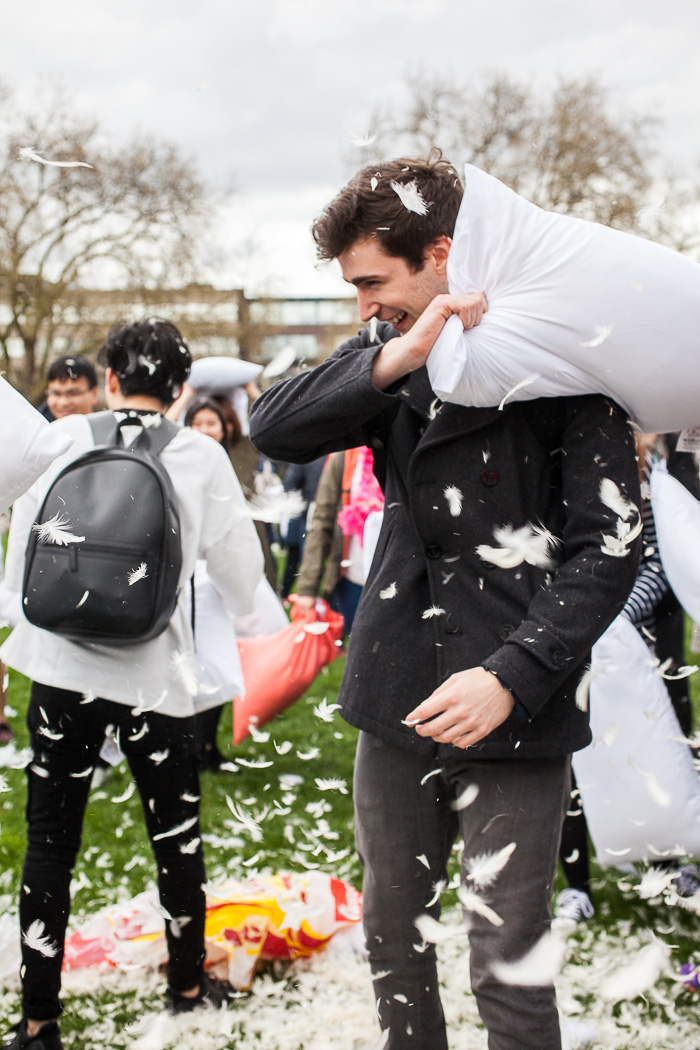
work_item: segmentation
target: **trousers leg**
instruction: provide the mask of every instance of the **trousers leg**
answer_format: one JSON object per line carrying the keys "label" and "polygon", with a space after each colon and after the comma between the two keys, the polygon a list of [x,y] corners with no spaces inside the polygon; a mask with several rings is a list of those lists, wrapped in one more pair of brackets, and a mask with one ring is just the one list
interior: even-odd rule
{"label": "trousers leg", "polygon": [[516,848],[507,864],[489,885],[477,890],[504,922],[498,927],[472,911],[465,914],[469,927],[472,990],[489,1036],[489,1050],[560,1050],[561,1042],[554,988],[513,986],[501,983],[492,972],[495,961],[514,962],[523,957],[548,930],[551,919],[550,905],[563,815],[569,801],[570,781],[570,758],[496,762],[478,761],[463,766],[454,777],[446,770],[446,778],[460,792],[473,782],[480,788],[475,802],[460,813],[460,827],[464,841],[462,878],[468,888],[477,888],[469,878],[471,860],[515,844]]}
{"label": "trousers leg", "polygon": [[424,948],[414,920],[423,913],[439,917],[439,901],[429,906],[437,882],[446,877],[446,865],[457,830],[456,814],[449,807],[451,795],[439,774],[421,782],[435,767],[435,761],[387,744],[364,732],[359,735],[354,780],[357,849],[363,866],[363,918],[380,1024],[388,1033],[385,1050],[448,1050],[444,1019],[439,993],[434,944]]}
{"label": "trousers leg", "polygon": [[[165,930],[169,956],[168,973],[170,986],[177,991],[185,991],[198,984],[203,973],[206,899],[204,890],[205,872],[199,820],[199,780],[194,742],[194,718],[176,719],[152,715],[148,716],[148,747],[129,748],[128,742],[123,745],[142,803],[148,834],[156,861],[160,903],[171,918],[166,920]],[[134,735],[139,736],[139,728],[136,724]]]}
{"label": "trousers leg", "polygon": [[28,790],[26,811],[27,825],[27,844],[19,903],[19,916],[22,935],[23,1012],[33,1020],[52,1020],[61,1014],[60,990],[65,934],[70,911],[70,881],[80,844],[84,814],[89,794],[91,775],[103,741],[106,723],[100,701],[95,701],[91,712],[80,706],[80,694],[33,683],[27,719],[34,758],[27,768]]}

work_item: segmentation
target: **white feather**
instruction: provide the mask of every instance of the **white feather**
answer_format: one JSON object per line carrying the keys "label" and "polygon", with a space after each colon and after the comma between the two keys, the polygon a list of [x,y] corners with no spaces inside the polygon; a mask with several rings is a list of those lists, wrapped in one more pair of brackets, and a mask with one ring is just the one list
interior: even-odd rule
{"label": "white feather", "polygon": [[530,385],[541,377],[541,373],[533,373],[517,383],[504,395],[498,407],[498,411],[502,411],[507,400],[518,391]]}
{"label": "white feather", "polygon": [[383,600],[393,599],[397,595],[398,591],[396,582],[392,582],[389,586],[379,591],[379,598]]}
{"label": "white feather", "polygon": [[278,523],[285,518],[297,517],[303,513],[307,505],[301,494],[297,489],[292,491],[273,494],[259,494],[246,501],[245,507],[237,507],[238,512],[254,520],[269,523]]}
{"label": "white feather", "polygon": [[323,791],[330,790],[337,790],[342,794],[347,794],[348,792],[346,781],[340,778],[315,778],[315,782],[319,789]]}
{"label": "white feather", "polygon": [[453,938],[463,935],[465,931],[459,927],[448,927],[444,926],[427,914],[423,914],[416,919],[414,924],[423,938],[424,942],[438,944],[444,943]]}
{"label": "white feather", "polygon": [[594,348],[600,346],[607,340],[613,329],[613,325],[595,325],[595,337],[589,341],[580,342],[578,346],[586,348]]}
{"label": "white feather", "polygon": [[198,816],[195,815],[194,817],[190,818],[181,824],[169,830],[153,836],[154,841],[170,837],[174,837],[191,828],[198,821]]}
{"label": "white feather", "polygon": [[143,579],[147,578],[147,563],[142,562],[138,567],[130,572],[128,576],[128,585],[132,586],[137,582]]}
{"label": "white feather", "polygon": [[297,357],[297,351],[290,343],[282,347],[267,365],[263,368],[262,376],[266,378],[272,378],[283,374],[291,369],[295,364]]}
{"label": "white feather", "polygon": [[480,889],[487,888],[495,882],[497,876],[507,863],[516,848],[516,843],[512,841],[509,845],[496,852],[480,854],[466,860],[465,865],[468,872],[467,879],[473,881],[475,886]]}
{"label": "white feather", "polygon": [[438,606],[434,605],[423,611],[422,615],[422,619],[424,620],[445,615],[445,610]]}
{"label": "white feather", "polygon": [[34,523],[31,529],[38,534],[39,542],[48,544],[65,545],[85,541],[85,536],[76,536],[69,531],[71,527],[69,519],[61,512],[57,512],[53,517],[42,523]]}
{"label": "white feather", "polygon": [[480,790],[478,784],[469,784],[466,788],[451,804],[451,808],[457,812],[468,807],[476,800]]}
{"label": "white feather", "polygon": [[601,996],[605,999],[613,1001],[635,998],[651,989],[666,967],[669,955],[669,949],[659,941],[655,941],[643,948],[631,961],[627,966],[621,967],[603,981],[599,989]]}
{"label": "white feather", "polygon": [[418,186],[416,179],[406,183],[400,183],[396,181],[392,181],[390,185],[399,198],[404,207],[408,210],[419,215],[426,215],[428,211],[428,207]]}
{"label": "white feather", "polygon": [[21,147],[19,150],[19,156],[24,159],[30,160],[46,166],[62,168],[70,168],[83,167],[93,169],[93,166],[85,162],[75,161],[52,161],[41,157],[39,153],[31,147]]}
{"label": "white feather", "polygon": [[474,912],[482,916],[493,925],[499,927],[503,925],[503,919],[473,890],[463,885],[458,888],[457,894],[461,904],[465,910]]}
{"label": "white feather", "polygon": [[615,482],[608,478],[602,478],[600,484],[600,489],[599,494],[601,502],[621,518],[626,521],[634,512],[639,513],[638,508],[621,493],[619,488]]}
{"label": "white feather", "polygon": [[576,690],[575,699],[576,705],[578,709],[584,712],[588,710],[590,686],[598,677],[606,672],[607,668],[604,664],[599,663],[594,666],[589,666],[582,675]]}
{"label": "white feather", "polygon": [[457,517],[461,514],[463,502],[463,495],[460,489],[452,485],[448,485],[444,490],[444,496],[448,503],[450,513],[453,517]]}
{"label": "white feather", "polygon": [[314,714],[322,720],[329,723],[334,720],[334,712],[341,709],[339,704],[329,704],[326,698],[323,698],[321,702],[313,708]]}
{"label": "white feather", "polygon": [[238,823],[250,834],[253,841],[257,842],[261,841],[263,834],[259,823],[239,806],[227,795],[225,795],[226,802],[231,812]]}
{"label": "white feather", "polygon": [[181,683],[187,693],[192,697],[196,696],[199,690],[198,684],[195,672],[195,667],[193,654],[189,652],[184,652],[176,651],[171,654],[171,663],[174,673]]}
{"label": "white feather", "polygon": [[677,871],[660,869],[652,866],[645,871],[639,883],[635,888],[639,895],[643,899],[653,899],[659,897],[671,886],[672,882],[677,876]]}
{"label": "white feather", "polygon": [[504,569],[516,567],[524,562],[537,567],[551,570],[557,565],[550,552],[558,541],[545,527],[529,524],[516,529],[509,526],[495,527],[494,536],[500,546],[479,545],[476,549],[476,553],[482,560],[490,562]]}
{"label": "white feather", "polygon": [[495,962],[491,970],[498,980],[505,984],[527,987],[545,987],[552,984],[562,968],[566,945],[566,940],[553,931],[548,931],[524,957],[513,963]]}
{"label": "white feather", "polygon": [[53,943],[47,935],[45,926],[42,921],[37,919],[32,922],[28,928],[22,935],[22,940],[27,947],[38,952],[42,955],[48,958],[53,958],[57,954],[59,949],[57,944]]}
{"label": "white feather", "polygon": [[377,139],[377,133],[371,132],[363,134],[359,132],[355,129],[351,129],[349,135],[349,141],[355,146],[359,148],[365,148],[373,144]]}

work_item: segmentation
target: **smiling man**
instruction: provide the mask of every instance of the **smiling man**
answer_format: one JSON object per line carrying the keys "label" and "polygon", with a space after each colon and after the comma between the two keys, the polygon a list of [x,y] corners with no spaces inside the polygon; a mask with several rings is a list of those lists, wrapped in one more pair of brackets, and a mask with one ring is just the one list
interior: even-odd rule
{"label": "smiling man", "polygon": [[600,495],[615,490],[632,517],[639,502],[638,475],[629,426],[620,408],[602,396],[542,399],[480,409],[439,403],[430,387],[424,361],[448,317],[457,314],[466,328],[479,323],[488,306],[483,295],[448,295],[446,265],[462,190],[453,168],[436,152],[426,160],[399,160],[361,171],[318,218],[313,231],[321,259],[338,259],[345,278],[356,287],[362,319],[371,323],[316,368],[272,387],[252,408],[251,437],[269,457],[304,462],[329,452],[365,444],[373,449],[375,471],[385,493],[386,513],[371,569],[356,616],[339,700],[344,718],[360,730],[355,773],[356,841],[364,869],[364,921],[379,1015],[388,1050],[445,1050],[447,1042],[433,943],[423,944],[415,923],[424,914],[437,919],[452,845],[462,835],[461,892],[470,939],[472,988],[493,1050],[557,1050],[561,1045],[554,988],[513,985],[499,967],[522,958],[546,932],[562,818],[570,794],[570,754],[590,742],[587,713],[578,708],[574,693],[592,645],[622,607],[634,581],[639,553],[636,539],[616,558],[601,551],[604,534],[615,533],[617,517]]}

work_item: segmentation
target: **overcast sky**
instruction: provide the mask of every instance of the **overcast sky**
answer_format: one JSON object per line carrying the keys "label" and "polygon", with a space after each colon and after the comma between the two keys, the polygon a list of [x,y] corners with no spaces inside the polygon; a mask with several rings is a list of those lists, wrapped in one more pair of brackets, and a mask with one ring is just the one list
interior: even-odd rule
{"label": "overcast sky", "polygon": [[[610,89],[614,104],[624,111],[653,114],[662,121],[661,148],[680,168],[700,168],[700,4],[695,0],[449,0],[120,0],[35,0],[29,6],[5,0],[0,7],[0,78],[21,94],[29,93],[42,75],[60,76],[81,109],[97,114],[105,130],[119,142],[136,130],[175,141],[212,182],[235,182],[238,196],[223,226],[232,248],[252,237],[257,253],[246,265],[246,284],[289,294],[332,294],[345,289],[335,268],[316,269],[308,228],[311,221],[349,176],[344,157],[352,131],[368,132],[369,116],[376,103],[399,105],[406,96],[405,79],[416,68],[453,75],[458,82],[500,71],[544,90],[560,76],[593,76]],[[221,284],[241,273],[219,274]]]}

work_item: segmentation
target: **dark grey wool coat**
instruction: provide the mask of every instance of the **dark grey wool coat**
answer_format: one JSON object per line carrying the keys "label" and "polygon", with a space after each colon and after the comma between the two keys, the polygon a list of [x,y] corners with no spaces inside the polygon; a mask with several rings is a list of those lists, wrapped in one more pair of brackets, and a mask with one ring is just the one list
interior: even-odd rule
{"label": "dark grey wool coat", "polygon": [[[513,402],[502,410],[469,408],[436,402],[423,367],[382,393],[371,382],[372,363],[383,342],[397,334],[389,325],[380,323],[373,347],[366,328],[314,369],[272,387],[252,406],[251,437],[258,450],[274,459],[305,462],[327,452],[364,444],[373,448],[376,473],[386,496],[385,516],[375,556],[354,623],[339,701],[344,718],[351,724],[392,743],[446,760],[466,757],[464,751],[420,737],[401,720],[451,674],[480,664],[496,672],[517,698],[521,707],[481,743],[468,748],[468,758],[529,758],[562,755],[584,747],[591,740],[587,714],[577,708],[574,695],[592,645],[621,609],[637,576],[640,540],[631,543],[627,556],[614,557],[602,552],[603,534],[615,535],[617,515],[600,501],[601,479],[610,478],[625,496],[640,506],[638,471],[628,419],[617,405],[600,395]],[[475,550],[481,544],[497,546],[493,528],[541,523],[560,540],[554,574],[526,564],[504,570],[480,559]],[[462,494],[462,511],[454,516],[444,490],[451,485]],[[434,606],[444,611],[426,619],[423,613]],[[381,597],[394,583],[397,595]]]}

